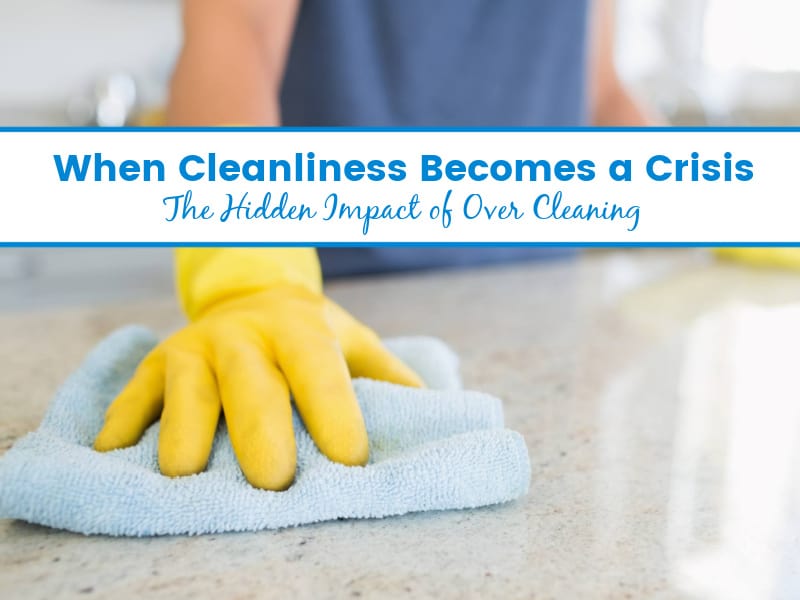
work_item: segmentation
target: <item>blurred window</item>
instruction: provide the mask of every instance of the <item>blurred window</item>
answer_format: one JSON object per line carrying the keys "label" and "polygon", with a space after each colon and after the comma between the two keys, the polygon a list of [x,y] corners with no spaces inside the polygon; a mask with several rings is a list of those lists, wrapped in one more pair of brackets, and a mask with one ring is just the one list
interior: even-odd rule
{"label": "blurred window", "polygon": [[787,71],[800,71],[800,36],[796,35],[800,20],[800,0],[709,0],[704,26],[703,61],[709,68],[723,70],[749,70],[774,72]]}
{"label": "blurred window", "polygon": [[616,58],[620,74],[634,89],[657,106],[676,124],[745,125],[800,125],[800,35],[796,32],[800,21],[800,0],[617,0],[617,39]]}

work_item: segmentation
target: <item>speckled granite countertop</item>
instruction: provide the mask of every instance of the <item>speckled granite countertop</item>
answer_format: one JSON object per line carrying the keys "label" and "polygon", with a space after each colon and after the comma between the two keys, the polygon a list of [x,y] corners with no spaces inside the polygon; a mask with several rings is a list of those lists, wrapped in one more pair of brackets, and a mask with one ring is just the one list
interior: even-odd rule
{"label": "speckled granite countertop", "polygon": [[[528,498],[509,505],[481,510],[415,515],[379,521],[337,522],[273,532],[188,538],[118,539],[80,536],[16,522],[0,521],[0,598],[181,598],[356,597],[643,598],[800,598],[800,530],[791,509],[764,521],[764,481],[752,481],[755,492],[731,497],[731,490],[748,490],[748,469],[733,469],[726,443],[707,443],[707,432],[728,432],[724,374],[711,379],[713,394],[687,395],[685,369],[692,350],[691,322],[735,299],[761,304],[800,303],[800,276],[714,264],[703,250],[594,253],[576,261],[531,264],[481,270],[368,279],[330,285],[330,294],[386,336],[421,333],[442,337],[461,354],[466,385],[504,398],[508,425],[525,435],[533,461],[533,484]],[[181,322],[171,299],[126,306],[0,316],[0,453],[38,424],[52,392],[92,345],[117,326],[137,321],[164,333]],[[794,459],[781,461],[799,474],[800,449]],[[795,477],[788,488],[798,500],[800,485]],[[712,414],[712,428],[705,426],[703,416]]]}

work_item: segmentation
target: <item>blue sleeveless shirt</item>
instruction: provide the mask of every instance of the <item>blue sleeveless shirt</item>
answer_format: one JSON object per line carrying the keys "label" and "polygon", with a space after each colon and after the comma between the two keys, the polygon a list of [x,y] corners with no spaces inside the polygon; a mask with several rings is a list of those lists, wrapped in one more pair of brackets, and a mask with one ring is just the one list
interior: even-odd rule
{"label": "blue sleeveless shirt", "polygon": [[[281,92],[282,119],[285,126],[465,127],[470,126],[578,126],[587,124],[586,82],[588,0],[304,0],[301,6]],[[375,249],[321,251],[325,271],[335,274],[469,262],[532,253],[520,248],[489,252],[483,249]]]}

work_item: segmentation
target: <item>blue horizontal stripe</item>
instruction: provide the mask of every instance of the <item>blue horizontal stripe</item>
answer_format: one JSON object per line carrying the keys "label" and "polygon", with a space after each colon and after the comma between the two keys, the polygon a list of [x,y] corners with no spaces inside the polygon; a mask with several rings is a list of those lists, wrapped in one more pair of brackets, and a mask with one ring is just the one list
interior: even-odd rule
{"label": "blue horizontal stripe", "polygon": [[800,241],[776,242],[740,242],[730,241],[710,242],[706,241],[698,242],[454,242],[291,242],[171,242],[0,242],[0,248],[66,248],[70,247],[91,248],[163,248],[186,247],[325,247],[333,248],[340,247],[354,248],[381,247],[550,247],[578,248],[705,248],[726,247],[755,248],[800,247]]}

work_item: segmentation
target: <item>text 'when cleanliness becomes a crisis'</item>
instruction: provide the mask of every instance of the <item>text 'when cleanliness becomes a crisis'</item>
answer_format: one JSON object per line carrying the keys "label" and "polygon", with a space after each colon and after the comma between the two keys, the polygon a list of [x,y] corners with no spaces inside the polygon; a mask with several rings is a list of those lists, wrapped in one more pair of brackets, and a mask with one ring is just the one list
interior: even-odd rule
{"label": "text 'when cleanliness becomes a crisis'", "polygon": [[[359,221],[362,236],[368,235],[373,224],[379,221],[416,221],[428,218],[447,230],[456,222],[511,222],[525,220],[572,222],[579,221],[621,222],[629,233],[638,229],[640,222],[640,205],[604,201],[575,203],[560,189],[537,194],[528,199],[496,201],[475,190],[457,192],[449,188],[432,194],[410,193],[403,202],[367,203],[345,199],[341,192],[328,192],[310,204],[295,202],[288,192],[263,194],[259,203],[249,192],[226,193],[222,199],[199,199],[191,190],[162,197],[162,204],[166,208],[165,221],[309,221]],[[236,182],[294,184],[309,182],[401,182],[410,180],[408,164],[403,160],[345,160],[319,158],[312,152],[294,154],[290,159],[222,159],[215,154],[185,156],[178,162],[177,171],[182,181],[193,183]],[[617,159],[599,168],[595,160],[497,159],[447,159],[437,154],[421,154],[416,182],[420,184],[443,182],[489,183],[500,182],[592,182],[605,171],[612,182],[631,182],[636,176],[633,160]],[[645,176],[655,182],[746,182],[754,179],[754,165],[750,160],[736,159],[730,151],[717,158],[703,158],[695,151],[683,160],[657,153],[646,161]],[[163,161],[155,159],[114,161],[97,154],[53,156],[60,182],[164,182],[168,169]]]}
{"label": "text 'when cleanliness becomes a crisis'", "polygon": [[[371,160],[318,158],[313,151],[280,159],[254,159],[240,160],[219,157],[214,153],[184,156],[177,164],[177,174],[185,182],[268,182],[272,183],[307,182],[403,182],[409,178],[409,168],[405,160]],[[601,171],[596,160],[557,160],[522,158],[512,159],[448,159],[436,154],[421,154],[419,160],[418,182],[446,181],[543,182],[595,181]],[[645,161],[642,175],[654,182],[747,182],[755,178],[754,164],[749,160],[735,158],[731,151],[715,157],[701,156],[698,152],[689,152],[684,158],[655,153]],[[99,153],[80,155],[52,155],[57,175],[60,182],[102,182],[165,181],[167,176],[166,163],[159,159],[134,159],[112,160]],[[607,161],[606,171],[610,180],[621,182],[632,181],[640,176],[639,168],[631,159],[620,158]]]}

